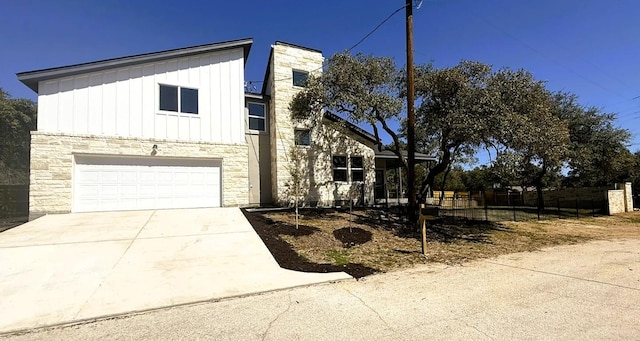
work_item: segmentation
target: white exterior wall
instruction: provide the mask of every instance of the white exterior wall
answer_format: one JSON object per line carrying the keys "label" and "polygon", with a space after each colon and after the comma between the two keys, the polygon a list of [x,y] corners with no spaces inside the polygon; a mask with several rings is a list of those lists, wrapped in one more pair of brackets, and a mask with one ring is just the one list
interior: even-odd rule
{"label": "white exterior wall", "polygon": [[[239,48],[165,61],[138,65],[40,82],[38,104],[38,131],[69,134],[151,138],[222,143],[245,143],[244,100],[244,50]],[[198,114],[187,114],[159,111],[159,84],[175,85],[198,89]]]}

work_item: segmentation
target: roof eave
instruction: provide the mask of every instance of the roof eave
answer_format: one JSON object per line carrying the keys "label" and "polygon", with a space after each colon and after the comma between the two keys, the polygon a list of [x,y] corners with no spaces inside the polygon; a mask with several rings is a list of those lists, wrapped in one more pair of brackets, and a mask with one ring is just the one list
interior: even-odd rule
{"label": "roof eave", "polygon": [[17,73],[18,79],[38,94],[38,85],[40,81],[71,76],[80,74],[100,71],[109,69],[159,61],[164,60],[178,58],[211,52],[243,47],[245,64],[253,41],[252,37],[243,39],[203,45],[142,54],[130,56],[115,58],[92,62],[78,64]]}
{"label": "roof eave", "polygon": [[349,130],[370,142],[375,144],[377,141],[374,135],[373,135],[361,128],[357,126],[345,119],[333,113],[327,111],[324,115],[324,119],[325,118],[333,122],[340,123],[344,123]]}

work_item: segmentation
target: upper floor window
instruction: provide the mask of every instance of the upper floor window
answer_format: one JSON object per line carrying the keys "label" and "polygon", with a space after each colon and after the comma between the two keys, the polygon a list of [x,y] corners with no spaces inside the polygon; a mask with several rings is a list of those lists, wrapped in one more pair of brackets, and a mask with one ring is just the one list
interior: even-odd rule
{"label": "upper floor window", "polygon": [[265,105],[261,103],[248,102],[248,119],[249,129],[259,131],[265,131],[266,127],[265,120]]}
{"label": "upper floor window", "polygon": [[198,114],[198,91],[197,89],[160,84],[160,88],[159,97],[160,101],[159,105],[159,109],[163,111],[169,111],[181,113],[185,113]]}
{"label": "upper floor window", "polygon": [[293,70],[293,84],[294,86],[305,87],[309,76],[309,73],[305,71],[295,70]]}
{"label": "upper floor window", "polygon": [[304,145],[308,146],[312,143],[311,142],[310,130],[306,129],[296,129],[295,132],[295,144],[298,145]]}

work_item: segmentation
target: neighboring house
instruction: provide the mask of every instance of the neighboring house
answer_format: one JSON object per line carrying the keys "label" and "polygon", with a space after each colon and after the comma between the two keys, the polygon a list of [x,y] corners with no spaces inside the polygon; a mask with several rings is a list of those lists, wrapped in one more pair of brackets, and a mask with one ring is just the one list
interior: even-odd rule
{"label": "neighboring house", "polygon": [[[31,218],[48,213],[149,209],[288,204],[296,194],[312,205],[331,205],[344,200],[358,200],[365,204],[374,204],[376,188],[384,188],[384,172],[390,155],[374,151],[375,138],[368,133],[329,113],[322,124],[315,127],[296,126],[291,122],[288,106],[293,95],[302,88],[310,73],[321,72],[323,57],[320,51],[281,42],[273,44],[261,93],[244,93],[244,67],[253,39],[237,40],[21,73],[17,77],[38,94],[38,130],[31,133],[30,214]],[[295,161],[301,166],[302,174],[291,168]],[[294,182],[291,173],[303,176],[303,181]],[[433,159],[420,154],[418,160]]]}

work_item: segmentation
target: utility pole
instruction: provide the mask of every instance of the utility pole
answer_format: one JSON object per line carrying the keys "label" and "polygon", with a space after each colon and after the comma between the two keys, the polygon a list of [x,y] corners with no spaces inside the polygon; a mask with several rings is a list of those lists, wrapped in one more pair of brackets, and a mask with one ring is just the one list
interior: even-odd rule
{"label": "utility pole", "polygon": [[413,45],[413,7],[412,0],[406,0],[406,26],[407,78],[407,138],[408,166],[407,173],[408,201],[409,219],[411,223],[417,222],[416,215],[416,194],[415,163],[415,121],[414,98],[414,78]]}

